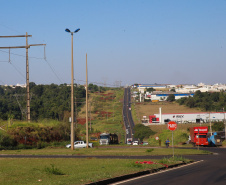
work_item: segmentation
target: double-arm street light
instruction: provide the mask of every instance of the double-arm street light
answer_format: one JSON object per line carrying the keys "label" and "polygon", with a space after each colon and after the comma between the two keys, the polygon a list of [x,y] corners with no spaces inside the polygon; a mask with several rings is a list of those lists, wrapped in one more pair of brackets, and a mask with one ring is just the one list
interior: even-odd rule
{"label": "double-arm street light", "polygon": [[71,149],[74,150],[74,76],[73,61],[73,33],[77,33],[80,29],[79,28],[77,29],[73,32],[72,32],[67,28],[64,30],[69,33],[71,33]]}

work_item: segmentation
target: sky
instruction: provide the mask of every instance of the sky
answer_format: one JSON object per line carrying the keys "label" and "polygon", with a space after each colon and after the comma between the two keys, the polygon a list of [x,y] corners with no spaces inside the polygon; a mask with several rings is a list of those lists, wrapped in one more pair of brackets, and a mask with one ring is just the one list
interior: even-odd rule
{"label": "sky", "polygon": [[[30,81],[39,84],[56,84],[71,83],[71,34],[64,31],[68,27],[72,32],[80,27],[80,32],[74,33],[73,38],[74,78],[76,83],[85,85],[86,75],[86,53],[88,66],[88,82],[98,85],[105,86],[131,85],[135,83],[146,84],[197,84],[201,82],[207,84],[226,83],[226,0],[118,0],[43,0],[0,0],[0,36],[19,35],[33,35],[28,38],[28,44],[46,44],[46,46],[31,46],[28,52]],[[0,49],[0,85],[26,84],[26,49]],[[0,38],[0,47],[19,46],[26,46],[26,38]]]}

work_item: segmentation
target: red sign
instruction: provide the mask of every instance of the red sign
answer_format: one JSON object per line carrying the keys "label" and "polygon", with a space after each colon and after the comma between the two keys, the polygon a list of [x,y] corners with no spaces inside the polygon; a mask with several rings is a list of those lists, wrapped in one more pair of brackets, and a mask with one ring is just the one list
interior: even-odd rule
{"label": "red sign", "polygon": [[177,123],[173,121],[169,121],[171,122],[168,122],[167,127],[168,125],[168,129],[173,131],[174,130],[177,128]]}

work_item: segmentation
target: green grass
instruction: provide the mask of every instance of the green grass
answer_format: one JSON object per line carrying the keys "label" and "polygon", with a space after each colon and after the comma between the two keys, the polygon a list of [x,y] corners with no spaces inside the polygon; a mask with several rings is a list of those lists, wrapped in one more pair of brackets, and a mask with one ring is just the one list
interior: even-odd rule
{"label": "green grass", "polygon": [[[34,149],[20,150],[4,150],[0,151],[0,154],[16,154],[37,155],[85,155],[89,156],[93,155],[93,156],[97,155],[104,156],[110,155],[110,156],[114,155],[115,156],[137,156],[158,155],[172,155],[172,148],[151,148],[143,147],[139,148],[135,147],[124,147],[110,148],[100,147],[90,148],[86,149],[86,148],[77,149],[73,150],[65,148],[58,148],[53,147],[53,148]],[[211,152],[201,150],[193,149],[186,149],[174,148],[174,151],[175,155],[187,155],[202,154],[206,154]]]}
{"label": "green grass", "polygon": [[7,126],[8,124],[8,128],[24,127],[35,126],[55,126],[59,124],[60,122],[60,121],[49,119],[45,119],[41,120],[38,120],[38,122],[32,122],[28,123],[27,121],[13,120],[11,125],[9,122],[10,121],[2,121],[0,122],[0,126],[3,126],[4,124],[4,129],[7,130]]}
{"label": "green grass", "polygon": [[[127,174],[134,173],[140,171],[162,167],[162,164],[139,164],[135,163],[139,160],[133,159],[98,159],[94,158],[74,159],[29,159],[23,158],[19,159],[5,158],[1,158],[0,161],[1,165],[0,166],[0,184],[9,185],[34,185],[39,184],[44,185],[48,184],[49,185],[77,185],[84,184],[90,182],[95,182],[102,179],[106,179]],[[164,162],[168,165],[177,163],[177,161],[165,160]],[[151,160],[157,163],[161,163],[156,160]]]}
{"label": "green grass", "polygon": [[[99,132],[104,133],[102,132],[112,133],[116,133],[119,137],[120,142],[123,142],[125,137],[125,133],[123,121],[122,117],[122,113],[123,101],[122,102],[124,89],[116,89],[118,90],[113,90],[105,92],[105,94],[110,93],[114,93],[115,98],[114,99],[106,100],[101,100],[100,98],[106,97],[105,96],[97,94],[98,93],[90,94],[90,99],[92,100],[92,104],[91,109],[92,112],[91,117],[94,119],[91,121],[91,125],[93,132]],[[80,132],[81,133],[85,134],[86,130],[86,129],[85,125],[78,125]],[[96,112],[103,112],[103,111],[107,112],[111,112],[113,114],[106,115],[102,117],[101,115],[96,114]],[[85,118],[85,111],[84,109],[84,114],[82,110],[77,117],[81,117]],[[89,121],[89,125],[90,127],[90,123]]]}

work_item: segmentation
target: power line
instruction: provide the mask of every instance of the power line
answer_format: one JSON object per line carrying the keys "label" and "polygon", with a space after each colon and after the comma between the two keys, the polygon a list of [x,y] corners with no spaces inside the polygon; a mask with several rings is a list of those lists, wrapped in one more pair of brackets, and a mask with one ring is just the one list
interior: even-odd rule
{"label": "power line", "polygon": [[[29,79],[29,71],[28,54],[28,49],[32,46],[42,46],[47,44],[32,44],[28,45],[28,37],[30,37],[33,35],[28,35],[26,31],[26,35],[9,36],[0,36],[0,38],[13,38],[22,37],[26,37],[26,46],[16,46],[4,47],[0,47],[2,49],[12,49],[25,48],[26,50],[26,80],[27,96],[27,121],[30,122],[30,96]],[[10,62],[10,57],[9,60]]]}
{"label": "power line", "polygon": [[[26,58],[26,56],[24,55],[14,53],[1,50],[0,51],[6,53],[10,53],[10,55],[13,55],[22,57]],[[35,57],[29,57],[27,58],[34,59],[43,60],[43,58]]]}
{"label": "power line", "polygon": [[[54,69],[47,60],[46,57],[45,48],[44,51],[44,58],[34,57],[27,57],[31,59],[45,60],[51,70],[56,77],[60,82],[60,83],[64,83],[63,82],[57,74],[55,70]],[[17,56],[23,57],[26,58],[26,56],[24,55],[14,53],[6,51],[0,50],[1,52],[8,53],[11,55],[11,54]],[[4,62],[8,62],[6,61],[1,61]]]}
{"label": "power line", "polygon": [[16,68],[17,67],[12,64],[14,63],[9,62],[14,68],[22,77],[26,79],[26,77],[21,73],[23,72],[21,72]]}
{"label": "power line", "polygon": [[48,65],[54,74],[61,83],[64,83],[62,81],[58,76],[53,68],[47,60],[45,60]]}
{"label": "power line", "polygon": [[[100,84],[98,85],[102,84],[100,85],[106,85],[118,87],[116,86],[118,85],[105,83],[97,82],[89,82],[90,85],[90,83],[95,84]],[[85,80],[77,80],[79,81],[86,82]]]}
{"label": "power line", "polygon": [[0,82],[3,84],[5,84],[1,79]]}

